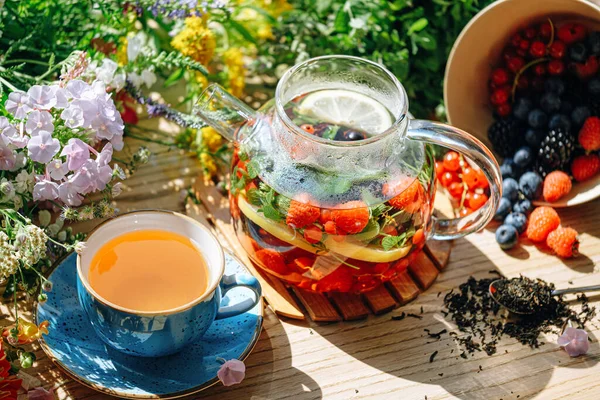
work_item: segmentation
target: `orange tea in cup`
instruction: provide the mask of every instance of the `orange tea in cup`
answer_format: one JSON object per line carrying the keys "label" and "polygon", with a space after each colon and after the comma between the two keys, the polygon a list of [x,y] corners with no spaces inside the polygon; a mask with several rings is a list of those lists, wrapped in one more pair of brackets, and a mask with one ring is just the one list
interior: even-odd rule
{"label": "orange tea in cup", "polygon": [[176,233],[164,230],[139,230],[129,232],[111,239],[96,252],[91,262],[89,272],[89,282],[94,291],[103,298],[120,307],[138,311],[165,311],[185,305],[194,301],[204,294],[208,285],[208,272],[205,259],[195,244],[188,238]]}

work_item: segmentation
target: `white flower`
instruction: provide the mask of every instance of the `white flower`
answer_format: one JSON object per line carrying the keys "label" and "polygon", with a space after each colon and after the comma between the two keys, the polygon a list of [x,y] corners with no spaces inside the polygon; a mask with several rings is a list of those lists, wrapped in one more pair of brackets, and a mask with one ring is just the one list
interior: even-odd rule
{"label": "white flower", "polygon": [[136,88],[140,88],[143,82],[143,80],[141,76],[134,72],[130,72],[128,75],[128,79]]}
{"label": "white flower", "polygon": [[4,135],[9,138],[12,137],[17,134],[17,130],[14,126],[10,124],[9,120],[5,117],[0,117],[0,134]]}
{"label": "white flower", "polygon": [[84,120],[83,112],[81,108],[76,106],[72,105],[69,107],[64,109],[60,116],[65,122],[65,125],[70,128],[77,128],[83,126]]}
{"label": "white flower", "polygon": [[5,103],[5,109],[17,118],[22,119],[26,117],[27,113],[29,113],[32,109],[29,96],[23,92],[13,92],[8,95],[8,99]]}
{"label": "white flower", "polygon": [[51,178],[57,181],[62,180],[69,171],[67,164],[62,162],[60,159],[54,159],[47,165],[46,169]]}
{"label": "white flower", "polygon": [[53,107],[61,109],[64,108],[68,106],[68,101],[69,93],[63,88],[57,85],[54,85],[50,86],[53,91],[56,98],[56,105]]}
{"label": "white flower", "polygon": [[9,170],[12,172],[20,170],[24,168],[28,161],[25,153],[23,152],[17,152],[15,158],[15,162],[14,166]]}
{"label": "white flower", "polygon": [[22,148],[26,146],[29,138],[23,134],[24,126],[23,122],[20,122],[20,133],[17,128],[9,124],[8,120],[4,117],[0,117],[0,137],[7,139],[8,143],[12,144],[15,148]]}
{"label": "white flower", "polygon": [[141,52],[146,40],[145,34],[140,30],[135,36],[128,38],[127,53],[128,60],[131,64],[138,56]]}
{"label": "white flower", "polygon": [[4,201],[12,201],[16,194],[15,191],[14,184],[5,178],[3,178],[1,179],[0,180],[0,197]]}
{"label": "white flower", "polygon": [[96,70],[96,74],[97,78],[103,82],[104,84],[109,85],[112,81],[115,73],[118,67],[118,64],[109,58],[105,58],[102,62],[102,66]]}
{"label": "white flower", "polygon": [[146,69],[142,71],[141,78],[144,82],[147,88],[150,88],[157,80],[156,76],[150,69]]}
{"label": "white flower", "polygon": [[110,85],[112,87],[117,91],[121,90],[125,85],[126,81],[126,73],[122,70],[121,70],[116,73],[115,74],[113,79]]}
{"label": "white flower", "polygon": [[111,194],[113,197],[117,197],[121,194],[123,189],[122,186],[123,186],[121,182],[117,182],[116,184],[112,186],[111,193]]}
{"label": "white flower", "polygon": [[86,91],[90,90],[91,86],[85,82],[80,80],[75,79],[68,82],[66,86],[66,90],[69,95],[74,99],[80,99]]}
{"label": "white flower", "polygon": [[18,209],[17,210],[23,207],[23,201],[21,197],[19,196],[14,196],[12,200],[14,209]]}
{"label": "white flower", "polygon": [[37,109],[48,110],[52,108],[57,104],[57,100],[55,92],[50,86],[46,85],[34,85],[29,89],[27,93],[29,96],[32,106]]}
{"label": "white flower", "polygon": [[29,114],[25,127],[26,132],[33,136],[37,136],[40,131],[46,131],[50,133],[54,132],[54,128],[52,116],[48,111],[42,111],[34,110]]}
{"label": "white flower", "polygon": [[25,170],[21,170],[15,178],[15,188],[18,193],[22,194],[29,193],[33,190],[34,182],[34,175],[29,173]]}
{"label": "white flower", "polygon": [[[64,225],[64,220],[60,218],[58,218],[55,223],[51,224],[47,226],[46,231],[51,237],[55,236],[60,232]],[[60,240],[64,242],[65,239]]]}
{"label": "white flower", "polygon": [[86,243],[81,241],[76,243],[75,242],[74,249],[77,254],[82,254],[86,247]]}

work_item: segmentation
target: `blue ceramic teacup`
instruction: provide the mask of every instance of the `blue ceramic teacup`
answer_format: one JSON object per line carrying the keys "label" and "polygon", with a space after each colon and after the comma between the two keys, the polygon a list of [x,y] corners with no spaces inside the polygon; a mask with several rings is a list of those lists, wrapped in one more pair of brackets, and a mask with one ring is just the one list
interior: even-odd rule
{"label": "blue ceramic teacup", "polygon": [[[216,237],[205,227],[189,217],[173,212],[152,210],[132,212],[107,221],[96,228],[88,238],[85,250],[77,257],[77,288],[79,300],[97,334],[104,342],[117,350],[131,355],[149,357],[163,356],[176,353],[192,342],[199,339],[216,319],[231,317],[246,312],[257,304],[261,294],[260,286],[257,280],[249,275],[234,275],[224,276],[224,256],[223,251]],[[153,312],[133,310],[121,307],[103,298],[94,291],[88,280],[89,267],[94,254],[111,239],[129,232],[149,229],[162,229],[186,236],[196,245],[206,260],[208,275],[208,287],[204,294],[191,302],[170,310]],[[221,301],[223,295],[229,290],[236,287],[245,287],[254,291],[254,298],[249,298],[237,304],[222,306]]]}

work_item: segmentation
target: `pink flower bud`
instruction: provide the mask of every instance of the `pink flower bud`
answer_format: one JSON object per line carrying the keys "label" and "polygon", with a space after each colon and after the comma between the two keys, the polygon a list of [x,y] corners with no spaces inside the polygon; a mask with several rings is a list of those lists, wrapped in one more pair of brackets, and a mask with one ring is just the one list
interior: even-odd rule
{"label": "pink flower bud", "polygon": [[224,386],[230,386],[241,383],[244,378],[246,369],[245,364],[241,361],[236,359],[232,359],[225,362],[220,368],[217,374],[218,378],[222,382]]}

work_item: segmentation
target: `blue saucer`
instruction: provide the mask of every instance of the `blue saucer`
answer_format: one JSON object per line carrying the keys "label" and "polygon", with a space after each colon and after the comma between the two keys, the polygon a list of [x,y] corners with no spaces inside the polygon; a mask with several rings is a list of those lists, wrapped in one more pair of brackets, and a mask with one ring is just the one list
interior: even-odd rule
{"label": "blue saucer", "polygon": [[[71,254],[56,267],[49,277],[53,284],[53,288],[45,304],[37,304],[35,312],[36,323],[46,320],[50,321],[49,334],[39,341],[47,356],[68,373],[74,379],[87,386],[110,395],[125,398],[166,398],[179,397],[200,391],[218,382],[217,373],[221,365],[216,358],[244,360],[257,342],[262,328],[262,300],[256,307],[242,315],[215,321],[201,340],[175,355],[158,358],[142,358],[126,355],[107,346],[98,338],[79,304],[76,289],[76,254]],[[247,272],[239,260],[225,252],[226,263],[225,274]],[[236,303],[246,298],[238,288],[229,292],[224,298],[222,304]]]}

